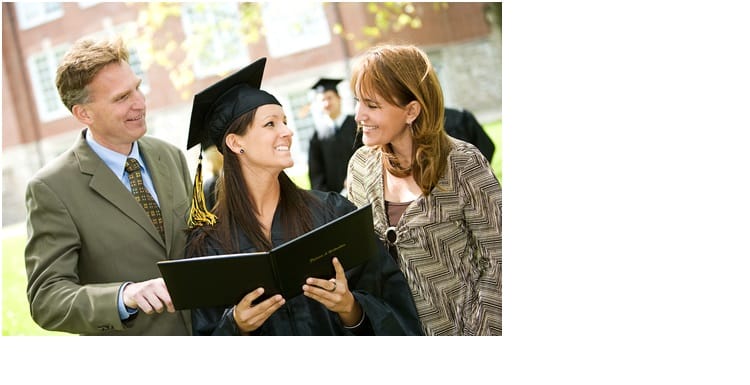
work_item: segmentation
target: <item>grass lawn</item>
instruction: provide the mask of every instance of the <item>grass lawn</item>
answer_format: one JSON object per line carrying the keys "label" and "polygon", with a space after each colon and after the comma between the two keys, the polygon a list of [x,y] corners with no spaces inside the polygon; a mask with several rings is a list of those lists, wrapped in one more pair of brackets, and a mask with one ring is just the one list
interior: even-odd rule
{"label": "grass lawn", "polygon": [[[2,335],[7,336],[52,335],[70,335],[63,333],[46,331],[34,323],[30,316],[28,302],[26,296],[26,277],[23,254],[26,239],[25,232],[25,224],[16,224],[2,229]],[[502,121],[497,121],[483,125],[495,145],[495,151],[491,165],[498,179],[502,184]],[[304,188],[309,188],[309,178],[305,175],[291,177],[298,185]]]}
{"label": "grass lawn", "polygon": [[2,234],[2,336],[28,336],[33,335],[38,336],[69,335],[68,333],[52,332],[40,328],[32,319],[30,315],[28,301],[26,295],[26,285],[27,281],[23,253],[26,240],[24,223],[3,228]]}
{"label": "grass lawn", "polygon": [[488,123],[483,125],[486,132],[495,145],[495,152],[491,162],[491,166],[498,180],[502,184],[502,121]]}

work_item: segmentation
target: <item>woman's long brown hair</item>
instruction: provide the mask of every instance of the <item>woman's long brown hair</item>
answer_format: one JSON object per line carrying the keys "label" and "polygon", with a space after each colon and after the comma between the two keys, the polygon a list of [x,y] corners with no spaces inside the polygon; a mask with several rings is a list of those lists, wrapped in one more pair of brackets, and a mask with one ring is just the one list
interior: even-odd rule
{"label": "woman's long brown hair", "polygon": [[417,101],[421,107],[421,112],[411,125],[411,131],[413,142],[411,167],[405,168],[399,164],[390,144],[378,146],[383,155],[383,166],[392,174],[398,177],[403,177],[411,174],[425,196],[436,186],[446,168],[448,155],[452,146],[444,129],[444,106],[442,89],[436,74],[426,54],[414,45],[381,45],[369,49],[361,58],[353,70],[351,81],[354,94],[361,100],[368,98],[372,99],[376,93],[389,103],[403,108],[412,101]]}

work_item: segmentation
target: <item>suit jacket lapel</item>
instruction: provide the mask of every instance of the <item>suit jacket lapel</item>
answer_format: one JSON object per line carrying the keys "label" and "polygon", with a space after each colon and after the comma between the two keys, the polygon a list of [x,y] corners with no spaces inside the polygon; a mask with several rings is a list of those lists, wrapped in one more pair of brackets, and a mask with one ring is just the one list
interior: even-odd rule
{"label": "suit jacket lapel", "polygon": [[141,227],[164,247],[164,242],[154,227],[145,211],[120,181],[88,145],[82,134],[75,146],[74,152],[79,164],[81,172],[86,174],[91,175],[90,187],[117,208]]}

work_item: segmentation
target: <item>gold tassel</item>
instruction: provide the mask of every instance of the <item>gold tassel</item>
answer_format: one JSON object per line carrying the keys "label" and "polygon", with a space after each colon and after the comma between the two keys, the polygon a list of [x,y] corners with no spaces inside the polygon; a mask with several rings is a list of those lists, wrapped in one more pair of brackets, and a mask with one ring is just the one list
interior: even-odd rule
{"label": "gold tassel", "polygon": [[191,202],[190,215],[188,221],[188,226],[191,230],[196,227],[207,225],[214,225],[216,222],[216,216],[209,211],[206,206],[205,197],[203,192],[202,169],[202,148],[199,157],[199,161],[194,181],[192,203]]}

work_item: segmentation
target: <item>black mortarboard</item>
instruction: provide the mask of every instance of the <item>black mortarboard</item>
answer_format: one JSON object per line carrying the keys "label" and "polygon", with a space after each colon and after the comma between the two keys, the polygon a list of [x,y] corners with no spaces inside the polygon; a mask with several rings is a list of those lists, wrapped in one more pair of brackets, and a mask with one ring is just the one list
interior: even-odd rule
{"label": "black mortarboard", "polygon": [[322,92],[330,90],[335,91],[338,95],[337,84],[342,81],[342,79],[321,78],[316,84],[310,88],[318,92]]}
{"label": "black mortarboard", "polygon": [[[218,151],[223,153],[223,145],[222,140],[231,123],[242,115],[260,106],[270,104],[281,105],[275,97],[260,89],[261,82],[267,58],[261,58],[246,67],[208,87],[194,96],[188,136],[187,150],[200,143],[203,148],[208,148],[211,144],[215,144]],[[187,227],[192,228],[205,225],[215,225],[216,217],[206,206],[202,183],[202,175],[201,154],[199,160],[193,186],[193,195]]]}
{"label": "black mortarboard", "polygon": [[198,144],[202,144],[205,149],[212,144],[216,145],[218,150],[223,153],[223,147],[221,141],[230,124],[236,119],[245,113],[263,105],[270,104],[281,105],[275,97],[260,89],[261,82],[267,58],[260,58],[251,64],[205,89],[194,96],[187,146],[187,150]]}

